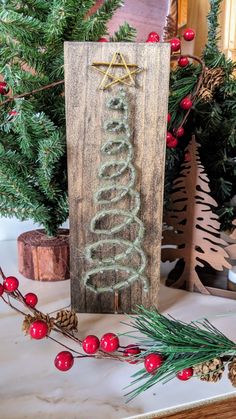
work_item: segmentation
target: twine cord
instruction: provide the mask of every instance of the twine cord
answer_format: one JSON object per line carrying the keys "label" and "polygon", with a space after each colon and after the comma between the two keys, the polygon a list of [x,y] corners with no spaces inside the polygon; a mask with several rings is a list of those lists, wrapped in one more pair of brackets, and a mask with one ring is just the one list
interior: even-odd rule
{"label": "twine cord", "polygon": [[[135,190],[136,170],[133,164],[134,153],[131,141],[131,131],[129,123],[129,110],[128,99],[124,90],[120,89],[118,95],[108,100],[107,105],[108,109],[112,110],[116,110],[120,112],[121,118],[105,122],[104,129],[109,134],[109,138],[103,143],[100,149],[102,155],[106,157],[112,157],[109,161],[101,163],[98,173],[98,177],[103,183],[99,189],[95,191],[93,199],[96,206],[103,207],[95,215],[92,219],[90,225],[90,232],[98,236],[98,240],[95,242],[86,246],[84,252],[86,261],[90,264],[97,265],[87,270],[83,276],[82,280],[86,288],[96,293],[111,292],[113,293],[131,286],[134,281],[141,280],[143,284],[143,289],[147,292],[149,288],[149,283],[144,271],[148,262],[145,254],[141,247],[145,232],[143,222],[139,219],[137,215],[140,209],[140,194]],[[105,276],[109,272],[128,274],[126,278],[114,284],[101,286],[97,286],[92,283],[92,278],[98,274]],[[132,225],[135,225],[136,237],[133,241],[127,240],[120,237],[113,236],[124,231]],[[127,196],[133,201],[132,208],[128,209],[111,208],[112,205],[123,201]],[[107,247],[117,250],[115,256],[103,256],[100,258],[96,256],[96,252]],[[130,266],[125,263],[125,259],[128,257],[132,260],[132,255],[138,255],[139,259],[139,267]],[[100,226],[105,219],[111,220],[111,226],[104,228]],[[125,185],[120,183],[122,178],[128,172],[128,180]],[[116,217],[120,217],[122,221],[115,222]],[[125,157],[121,157],[120,154],[125,154]],[[119,247],[121,251],[117,252]]]}

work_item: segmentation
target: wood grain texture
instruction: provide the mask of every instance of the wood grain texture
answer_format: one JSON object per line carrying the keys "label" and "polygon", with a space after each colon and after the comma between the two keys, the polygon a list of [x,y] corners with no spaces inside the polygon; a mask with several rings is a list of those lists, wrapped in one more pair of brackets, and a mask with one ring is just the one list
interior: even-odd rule
{"label": "wood grain texture", "polygon": [[69,230],[65,229],[60,229],[57,237],[50,238],[44,234],[43,230],[35,230],[26,232],[20,235],[17,240],[18,250],[18,268],[20,273],[27,278],[39,281],[59,281],[69,279],[70,275],[69,268]]}
{"label": "wood grain texture", "polygon": [[158,419],[200,419],[235,419],[236,401],[236,397],[230,397],[223,400],[215,402],[211,401],[201,406],[196,406],[190,409],[182,410],[179,412],[166,414],[162,414],[155,416],[147,416],[147,418]]}
{"label": "wood grain texture", "polygon": [[[146,70],[136,76],[137,87],[127,87],[132,107],[133,144],[135,152],[134,164],[137,172],[136,190],[141,193],[141,210],[139,215],[145,226],[145,238],[143,246],[148,258],[148,267],[146,273],[152,284],[148,293],[144,294],[140,281],[136,281],[131,287],[121,291],[119,297],[119,312],[130,312],[138,303],[146,306],[157,305],[158,298],[160,271],[160,250],[162,215],[166,126],[168,94],[169,70],[169,44],[87,43],[65,43],[65,75],[67,128],[69,192],[71,243],[71,274],[72,286],[71,295],[73,308],[81,312],[114,312],[114,296],[111,292],[104,295],[98,295],[86,289],[82,283],[81,278],[86,269],[86,262],[83,256],[85,245],[94,241],[94,235],[89,232],[89,225],[92,218],[98,210],[93,201],[93,194],[99,186],[98,169],[102,160],[100,148],[107,136],[102,127],[105,120],[110,117],[110,111],[106,109],[105,102],[121,87],[116,85],[106,92],[98,89],[102,77],[90,65],[95,61],[110,61],[113,53],[117,51],[123,53],[128,63],[135,63]],[[117,277],[109,280],[117,281]]]}

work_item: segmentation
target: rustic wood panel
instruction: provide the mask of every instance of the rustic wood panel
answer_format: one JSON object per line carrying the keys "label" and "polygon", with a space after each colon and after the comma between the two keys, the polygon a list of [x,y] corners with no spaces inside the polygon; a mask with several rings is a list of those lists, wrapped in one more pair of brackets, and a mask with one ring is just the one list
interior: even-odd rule
{"label": "rustic wood panel", "polygon": [[132,106],[132,124],[134,134],[132,140],[135,152],[135,167],[137,171],[136,189],[141,195],[141,210],[139,215],[145,226],[145,238],[142,246],[146,252],[148,259],[148,266],[146,273],[151,282],[151,286],[148,293],[144,293],[141,281],[136,281],[130,288],[120,291],[119,300],[119,311],[130,312],[135,305],[141,303],[146,306],[157,305],[160,273],[160,250],[162,215],[165,144],[168,95],[169,67],[169,44],[91,43],[65,43],[65,76],[69,185],[71,260],[71,274],[72,286],[71,295],[73,308],[82,312],[114,312],[114,294],[97,295],[84,287],[81,278],[86,269],[87,263],[83,255],[85,245],[94,241],[94,234],[90,233],[89,228],[90,221],[98,210],[93,201],[93,194],[99,185],[98,169],[102,160],[100,152],[101,145],[107,136],[102,127],[104,122],[108,116],[105,104],[110,97],[117,92],[120,86],[114,85],[111,89],[103,91],[98,88],[102,77],[90,65],[95,61],[110,61],[114,52],[118,51],[122,53],[128,63],[135,63],[145,70],[136,76],[137,87],[126,87]]}

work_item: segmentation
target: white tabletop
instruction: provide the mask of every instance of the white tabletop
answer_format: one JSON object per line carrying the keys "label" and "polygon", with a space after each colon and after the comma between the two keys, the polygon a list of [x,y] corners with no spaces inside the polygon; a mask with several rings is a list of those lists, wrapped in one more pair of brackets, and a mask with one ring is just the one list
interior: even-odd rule
{"label": "white tabletop", "polygon": [[[0,300],[0,332],[1,336],[0,355],[0,419],[14,419],[39,418],[41,414],[44,419],[54,418],[59,419],[103,419],[151,417],[153,412],[160,412],[196,403],[205,400],[213,399],[232,394],[236,392],[228,380],[226,371],[222,380],[218,383],[214,384],[202,382],[195,378],[185,382],[175,379],[164,385],[156,385],[126,405],[124,395],[124,387],[130,383],[130,377],[140,366],[110,361],[87,359],[77,360],[73,368],[65,374],[56,370],[53,363],[56,354],[63,349],[50,340],[32,341],[21,332],[22,317],[10,309]],[[231,338],[236,340],[236,330],[235,326],[236,312],[236,301],[213,297],[167,288],[161,286],[160,309],[162,313],[169,313],[177,319],[188,321],[206,317]],[[17,273],[16,241],[0,241],[0,264],[7,275],[16,275],[20,280],[20,290],[24,293],[32,291],[39,295],[39,309],[44,312],[50,312],[64,307],[70,304],[69,289],[70,285],[68,281],[54,283],[40,283],[25,279]],[[79,329],[81,338],[92,333],[100,337],[104,333],[109,331],[120,333],[127,331],[127,327],[119,323],[126,317],[119,315],[103,315],[81,314],[79,318]],[[131,343],[124,336],[120,341],[124,345]]]}

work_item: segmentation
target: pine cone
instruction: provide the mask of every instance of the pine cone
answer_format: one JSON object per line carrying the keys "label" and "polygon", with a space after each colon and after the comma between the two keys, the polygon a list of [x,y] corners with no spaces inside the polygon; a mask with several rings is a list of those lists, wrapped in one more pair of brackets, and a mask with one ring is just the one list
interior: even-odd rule
{"label": "pine cone", "polygon": [[209,68],[211,69],[206,69],[203,79],[201,87],[198,94],[198,97],[207,102],[211,101],[213,99],[213,95],[216,88],[220,86],[223,83],[224,79],[224,72],[222,68]]}
{"label": "pine cone", "polygon": [[224,371],[224,365],[221,359],[219,358],[214,358],[214,359],[197,365],[193,367],[194,373],[196,375],[203,381],[214,382],[216,382],[221,379],[222,375]]}
{"label": "pine cone", "polygon": [[236,387],[236,358],[232,358],[234,359],[228,364],[228,368],[229,372],[228,373],[228,377],[234,387]]}
{"label": "pine cone", "polygon": [[32,323],[37,320],[42,320],[46,322],[48,327],[48,333],[50,333],[54,323],[54,319],[52,318],[47,314],[46,315],[42,313],[35,313],[35,315],[34,316],[29,314],[25,316],[22,326],[22,329],[26,335],[29,333],[29,329]]}
{"label": "pine cone", "polygon": [[55,319],[54,319],[56,324],[63,328],[67,330],[76,330],[77,332],[78,321],[77,316],[75,311],[66,310],[62,310],[58,312]]}

